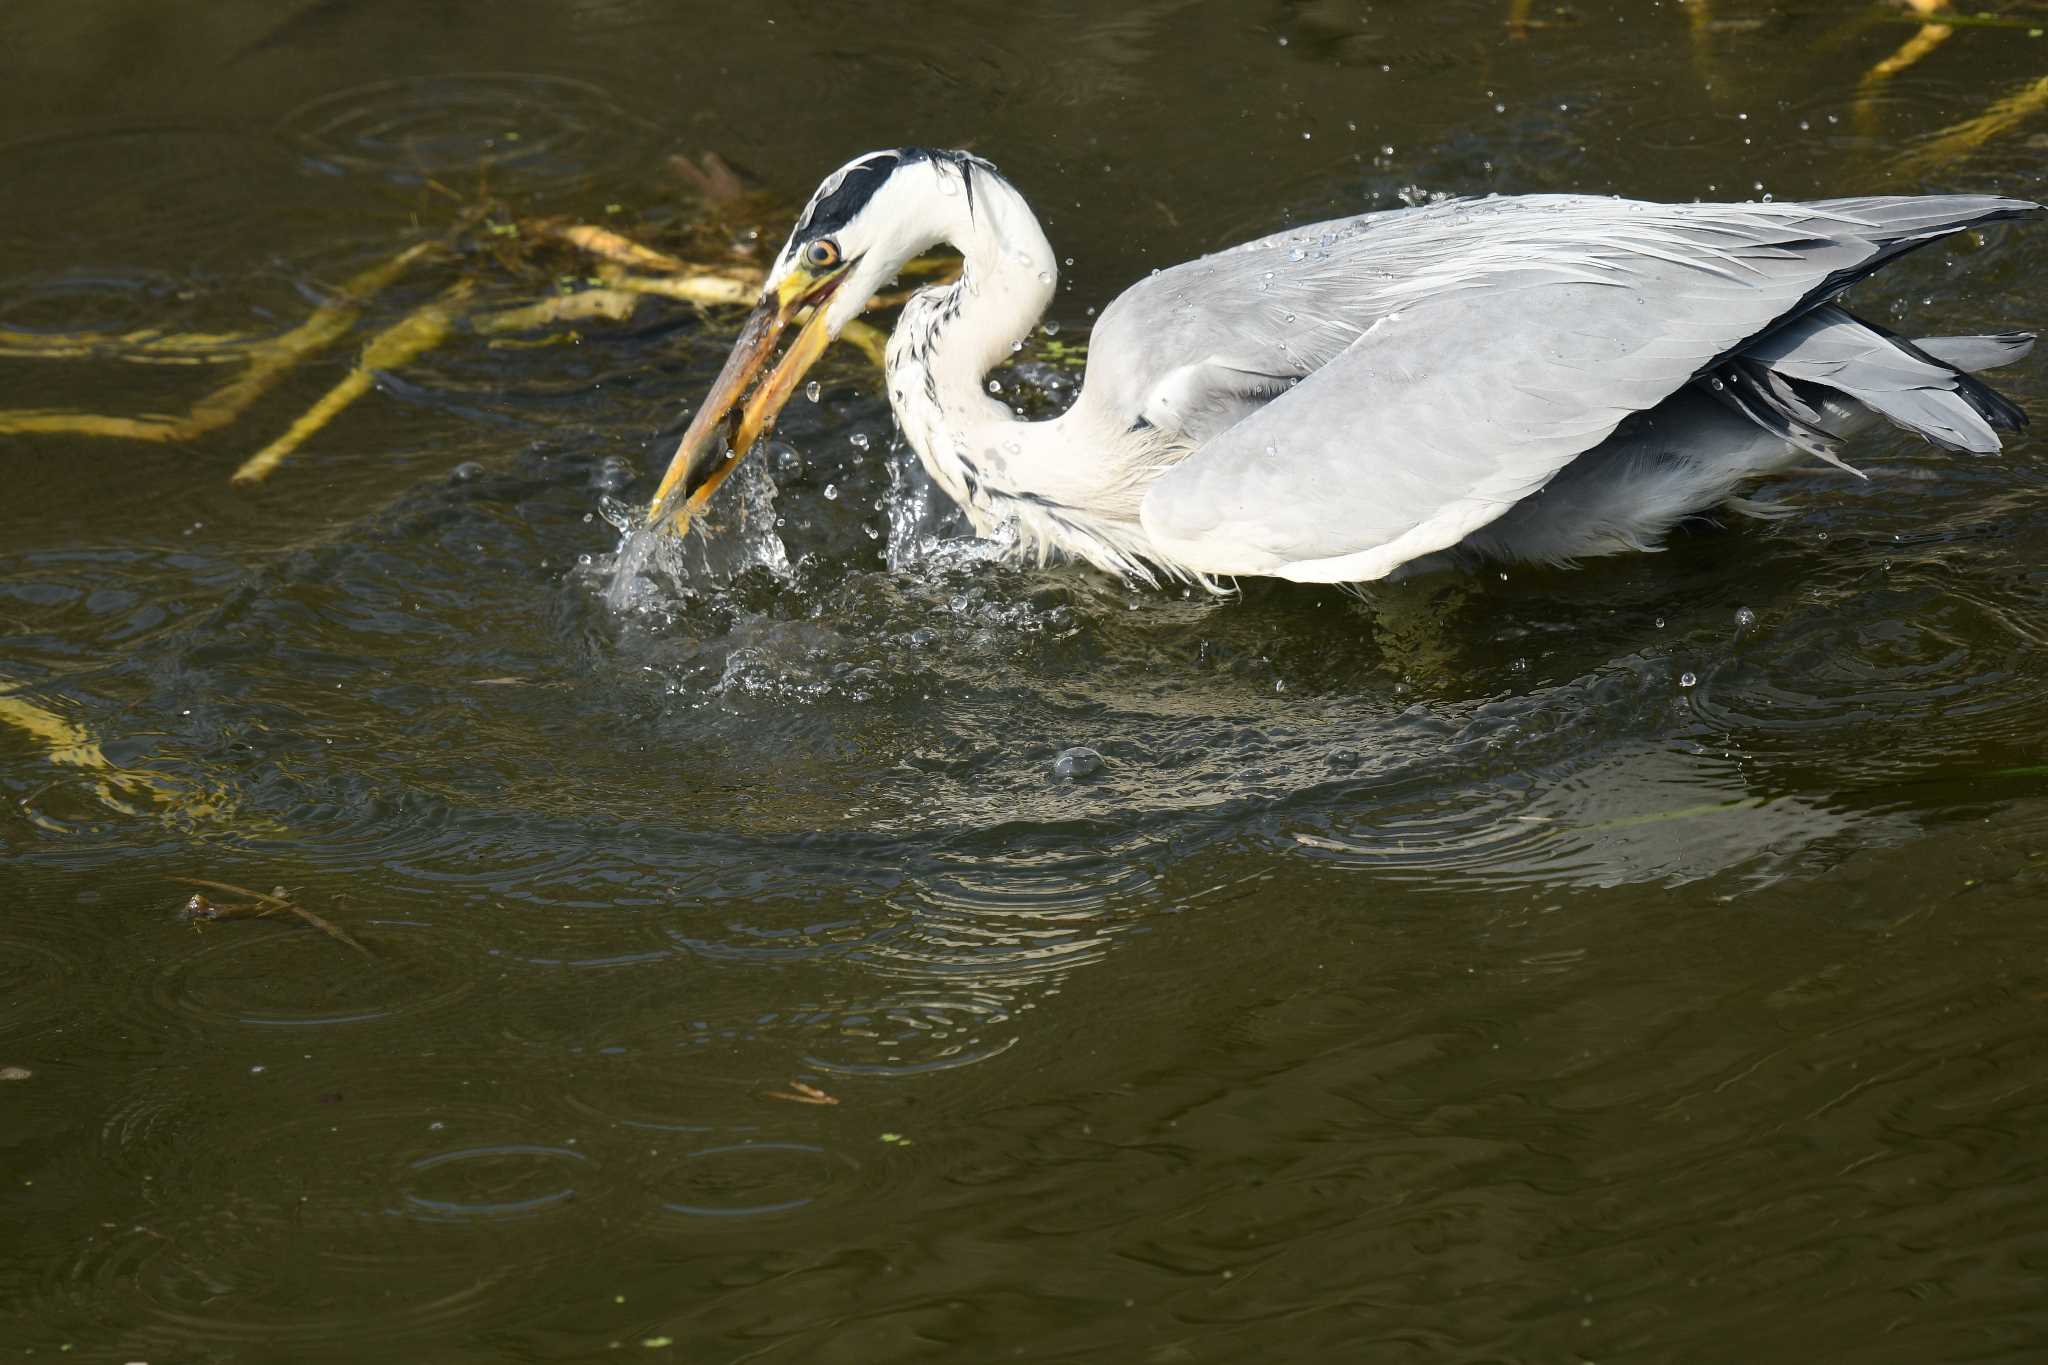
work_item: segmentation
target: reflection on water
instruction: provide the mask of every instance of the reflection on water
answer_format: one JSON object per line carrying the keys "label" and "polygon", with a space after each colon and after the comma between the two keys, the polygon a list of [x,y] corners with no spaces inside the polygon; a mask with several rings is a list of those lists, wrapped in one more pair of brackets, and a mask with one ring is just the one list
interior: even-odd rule
{"label": "reflection on water", "polygon": [[[2012,1359],[2037,1325],[2041,952],[2042,472],[2028,443],[1980,461],[1877,435],[1859,483],[1818,468],[1789,481],[1790,521],[1692,530],[1660,556],[1343,592],[1258,583],[1228,601],[998,563],[921,480],[859,358],[833,356],[699,536],[658,548],[605,600],[621,535],[722,356],[729,319],[681,306],[515,349],[468,337],[391,376],[262,490],[229,490],[246,432],[142,449],[6,437],[15,493],[0,510],[0,974],[0,1136],[7,1160],[0,1341],[98,1359],[588,1358],[607,1349],[738,1359],[1123,1359],[1386,1358],[1945,1358],[1961,1336]],[[1281,7],[962,7],[910,18],[843,6],[714,12],[613,0],[527,10],[219,6],[172,29],[115,5],[0,20],[0,40],[43,44],[66,103],[13,110],[0,156],[0,331],[278,334],[357,268],[440,226],[481,177],[527,217],[673,215],[663,157],[711,145],[792,196],[861,144],[973,143],[1036,201],[1068,269],[1053,316],[1063,343],[1142,271],[1287,221],[1446,193],[1565,188],[1690,196],[2037,186],[2043,152],[2022,124],[1936,172],[1901,169],[1900,150],[2003,101],[2037,76],[2024,29],[1967,28],[1873,88],[1863,76],[1913,30],[1816,5]],[[1865,306],[1921,333],[2028,324],[2048,238],[2025,224],[1902,263]],[[0,405],[182,411],[211,367],[135,363],[116,348],[61,361],[0,354]],[[288,890],[369,950],[365,958],[291,917],[182,923],[187,876]],[[1057,408],[1072,382],[1043,337],[998,378],[1019,401]],[[353,362],[341,345],[253,414],[279,428]],[[440,288],[378,302],[365,336]],[[1103,759],[1078,781],[1055,770],[1074,745]],[[92,101],[120,74],[122,118]]]}

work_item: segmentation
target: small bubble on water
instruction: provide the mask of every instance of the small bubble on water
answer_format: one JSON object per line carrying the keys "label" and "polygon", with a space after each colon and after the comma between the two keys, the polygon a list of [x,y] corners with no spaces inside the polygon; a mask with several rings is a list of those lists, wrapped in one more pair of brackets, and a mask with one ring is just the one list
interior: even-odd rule
{"label": "small bubble on water", "polygon": [[1103,757],[1099,752],[1088,746],[1075,746],[1060,751],[1053,760],[1052,771],[1054,779],[1064,781],[1078,781],[1092,776],[1101,770],[1104,765]]}
{"label": "small bubble on water", "polygon": [[839,493],[836,484],[827,484],[823,491],[824,497],[828,500],[837,500]]}
{"label": "small bubble on water", "polygon": [[849,442],[855,449],[865,452],[871,448],[871,438],[866,432],[855,432],[849,436]]}
{"label": "small bubble on water", "polygon": [[815,379],[808,382],[804,390],[806,398],[813,403],[821,401],[823,391],[821,382]]}
{"label": "small bubble on water", "polygon": [[483,475],[485,471],[484,467],[481,463],[474,461],[466,461],[457,465],[452,472],[451,476],[455,481],[464,482],[473,480]]}
{"label": "small bubble on water", "polygon": [[1679,685],[1682,689],[1689,689],[1695,686],[1698,680],[1695,674],[1689,670],[1680,674]]}
{"label": "small bubble on water", "polygon": [[1738,629],[1743,630],[1753,629],[1757,624],[1758,618],[1753,610],[1745,606],[1737,609],[1735,616],[1735,621]]}
{"label": "small bubble on water", "polygon": [[1661,630],[1665,628],[1665,618],[1659,616],[1654,619],[1654,628]]}
{"label": "small bubble on water", "polygon": [[987,381],[987,389],[990,394],[995,395],[1000,395],[1003,391],[1000,381],[992,378]]}
{"label": "small bubble on water", "polygon": [[1055,336],[1059,333],[1060,325],[1056,320],[1047,320],[1041,324],[1041,332],[1048,337]]}

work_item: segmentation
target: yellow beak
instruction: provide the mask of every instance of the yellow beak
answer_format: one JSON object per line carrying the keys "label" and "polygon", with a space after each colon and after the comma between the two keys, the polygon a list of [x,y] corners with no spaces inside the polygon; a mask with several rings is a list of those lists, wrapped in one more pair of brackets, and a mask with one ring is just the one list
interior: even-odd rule
{"label": "yellow beak", "polygon": [[[822,282],[800,271],[787,278],[774,298],[764,298],[747,319],[722,370],[684,434],[651,501],[646,521],[650,527],[672,518],[682,531],[761,436],[769,431],[803,377],[832,339],[825,320],[824,306],[846,277],[845,267]],[[729,442],[718,439],[735,407],[773,355],[784,329],[807,307],[814,310],[781,361],[746,401]]]}

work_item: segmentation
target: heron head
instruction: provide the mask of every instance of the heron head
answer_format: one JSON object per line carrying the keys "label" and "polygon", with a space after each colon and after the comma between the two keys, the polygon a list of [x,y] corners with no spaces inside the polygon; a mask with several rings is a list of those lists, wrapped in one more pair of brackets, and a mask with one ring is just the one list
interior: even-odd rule
{"label": "heron head", "polygon": [[[774,421],[825,347],[913,257],[959,232],[961,215],[971,222],[977,172],[994,173],[991,164],[966,153],[910,148],[869,153],[838,169],[818,187],[769,271],[758,303],[744,323],[726,363],[683,436],[647,511],[650,526],[700,507]],[[780,362],[755,387],[755,380],[769,365],[785,329],[809,312]]]}

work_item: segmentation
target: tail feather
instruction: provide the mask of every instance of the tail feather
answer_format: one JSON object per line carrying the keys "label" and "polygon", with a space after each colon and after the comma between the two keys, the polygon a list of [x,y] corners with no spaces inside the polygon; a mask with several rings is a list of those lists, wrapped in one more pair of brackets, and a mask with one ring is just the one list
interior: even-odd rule
{"label": "tail feather", "polygon": [[2026,425],[2025,412],[1965,371],[1989,365],[1953,364],[1944,354],[1965,362],[2004,363],[2025,354],[2033,338],[2017,334],[1977,338],[1936,338],[1924,345],[1899,338],[1831,304],[1818,307],[1759,339],[1741,357],[1794,386],[1818,386],[1854,400],[1899,426],[1947,448],[1985,455],[2002,448],[1997,429],[2020,430]]}
{"label": "tail feather", "polygon": [[1987,335],[1920,338],[1913,343],[1917,348],[1940,363],[1959,371],[1971,374],[2015,363],[2028,355],[2037,339],[2033,333],[2013,332]]}

